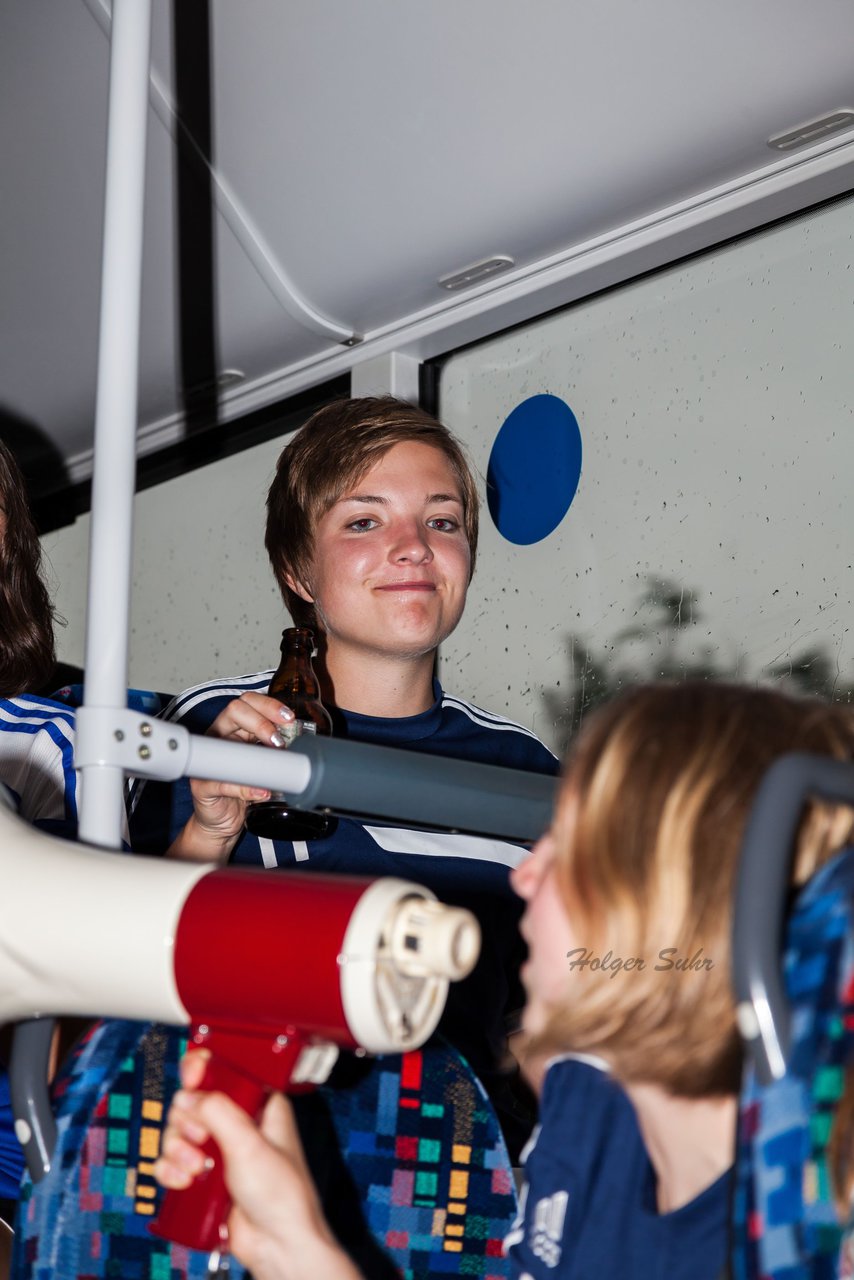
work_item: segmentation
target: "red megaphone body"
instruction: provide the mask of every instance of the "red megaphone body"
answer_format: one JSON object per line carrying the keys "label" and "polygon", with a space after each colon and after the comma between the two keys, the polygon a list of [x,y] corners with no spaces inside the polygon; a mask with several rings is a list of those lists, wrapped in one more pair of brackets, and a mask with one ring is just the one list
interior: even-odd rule
{"label": "red megaphone body", "polygon": [[[27,826],[0,804],[0,1021],[53,1015],[110,1016],[190,1025],[193,1041],[212,1050],[203,1089],[223,1089],[255,1116],[272,1089],[299,1091],[325,1081],[341,1046],[375,1053],[407,1051],[425,1042],[443,1012],[449,981],[464,977],[476,960],[479,943],[478,923],[467,911],[440,905],[426,888],[405,881],[228,868],[110,853],[57,840]],[[211,1166],[188,1190],[168,1193],[153,1231],[189,1246],[211,1251],[222,1247],[229,1205],[217,1151]]]}

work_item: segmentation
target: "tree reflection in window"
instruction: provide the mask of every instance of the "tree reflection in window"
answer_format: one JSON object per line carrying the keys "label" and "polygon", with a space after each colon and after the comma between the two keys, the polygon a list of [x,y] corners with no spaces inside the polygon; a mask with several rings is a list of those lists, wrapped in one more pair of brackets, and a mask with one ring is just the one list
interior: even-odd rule
{"label": "tree reflection in window", "polygon": [[854,701],[854,686],[841,678],[836,657],[815,643],[760,669],[752,669],[729,638],[715,637],[700,606],[700,592],[663,577],[649,577],[637,603],[631,624],[597,647],[580,634],[570,632],[566,641],[569,664],[568,692],[560,687],[544,692],[547,708],[559,731],[559,750],[563,750],[590,710],[626,687],[651,681],[696,679],[780,684],[792,691],[849,703]]}

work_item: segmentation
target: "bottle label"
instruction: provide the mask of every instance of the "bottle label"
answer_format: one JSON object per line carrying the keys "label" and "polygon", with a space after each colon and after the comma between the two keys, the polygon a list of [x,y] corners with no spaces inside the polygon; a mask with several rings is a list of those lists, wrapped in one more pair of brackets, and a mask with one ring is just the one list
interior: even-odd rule
{"label": "bottle label", "polygon": [[[297,738],[303,734],[317,734],[316,725],[310,721],[298,719],[291,722],[282,724],[277,728],[276,732],[281,742],[281,746],[287,748]],[[271,801],[282,802],[286,800],[285,794],[277,791],[271,791]]]}
{"label": "bottle label", "polygon": [[280,725],[276,731],[283,741],[283,746],[289,746],[296,738],[304,733],[313,734],[317,732],[316,726],[313,722],[299,719],[295,719],[294,721]]}

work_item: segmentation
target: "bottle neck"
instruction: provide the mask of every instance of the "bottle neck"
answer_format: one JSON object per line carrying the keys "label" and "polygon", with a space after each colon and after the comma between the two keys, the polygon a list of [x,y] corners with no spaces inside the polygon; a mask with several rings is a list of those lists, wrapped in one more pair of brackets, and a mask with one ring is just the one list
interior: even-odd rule
{"label": "bottle neck", "polygon": [[282,659],[270,685],[270,693],[288,702],[288,695],[314,699],[320,701],[320,686],[311,660],[314,650],[314,635],[308,628],[291,628],[284,631],[281,645]]}
{"label": "bottle neck", "polygon": [[291,653],[303,654],[310,660],[315,650],[315,638],[314,633],[311,629],[302,627],[284,629],[280,647],[283,657]]}

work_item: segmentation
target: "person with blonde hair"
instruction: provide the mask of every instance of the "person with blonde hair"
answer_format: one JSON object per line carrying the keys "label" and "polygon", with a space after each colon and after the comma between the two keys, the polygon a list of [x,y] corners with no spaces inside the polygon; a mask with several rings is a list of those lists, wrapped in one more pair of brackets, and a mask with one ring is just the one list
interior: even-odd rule
{"label": "person with blonde hair", "polygon": [[[589,717],[570,751],[551,829],[512,877],[525,906],[522,929],[531,953],[522,974],[528,996],[524,1016],[527,1063],[542,1087],[541,1129],[529,1156],[519,1219],[507,1243],[515,1275],[534,1278],[621,1274],[676,1280],[716,1280],[724,1267],[742,1052],[731,984],[730,939],[736,871],[745,825],[763,775],[776,758],[801,750],[847,760],[854,755],[854,714],[846,707],[794,698],[773,690],[701,683],[641,687],[616,699]],[[166,1186],[185,1186],[204,1165],[198,1142],[211,1133],[220,1145],[235,1205],[231,1220],[233,1247],[260,1280],[294,1280],[309,1273],[302,1259],[324,1259],[324,1275],[350,1277],[353,1267],[331,1240],[306,1175],[285,1099],[274,1099],[259,1128],[224,1097],[196,1093],[202,1067],[194,1054],[185,1062],[185,1088],[173,1106],[157,1172]],[[608,1069],[616,1096],[630,1101],[645,1148],[644,1160],[626,1137],[594,1122],[577,1102],[564,1110],[564,1123],[549,1123],[560,1108],[551,1096],[566,1085],[566,1068],[595,1069],[596,1062]],[[819,804],[809,807],[801,824],[791,878],[799,886],[851,841],[854,820],[850,810]],[[582,1147],[596,1155],[584,1164],[593,1185],[571,1195],[559,1169],[579,1164]]]}
{"label": "person with blonde hair", "polygon": [[[624,1247],[641,1274],[716,1278],[724,1265],[743,1051],[736,1023],[730,957],[735,879],[746,823],[761,780],[772,763],[787,752],[805,751],[847,760],[854,756],[854,716],[849,708],[793,698],[773,690],[698,683],[642,687],[617,698],[589,719],[570,752],[551,830],[512,878],[527,907],[521,928],[532,950],[523,978],[528,994],[524,1022],[531,1062],[567,1050],[601,1059],[633,1106],[650,1164],[646,1170],[636,1159],[637,1197],[612,1215]],[[800,885],[852,838],[852,812],[814,805],[803,820],[792,872],[792,885]],[[510,1248],[533,1273],[536,1209],[548,1195],[549,1156],[569,1135],[544,1126],[528,1164],[529,1190]],[[600,1237],[604,1222],[579,1222],[568,1211],[563,1234],[573,1258],[582,1259],[592,1232]],[[568,1069],[558,1062],[545,1079],[542,1108],[546,1112]]]}

